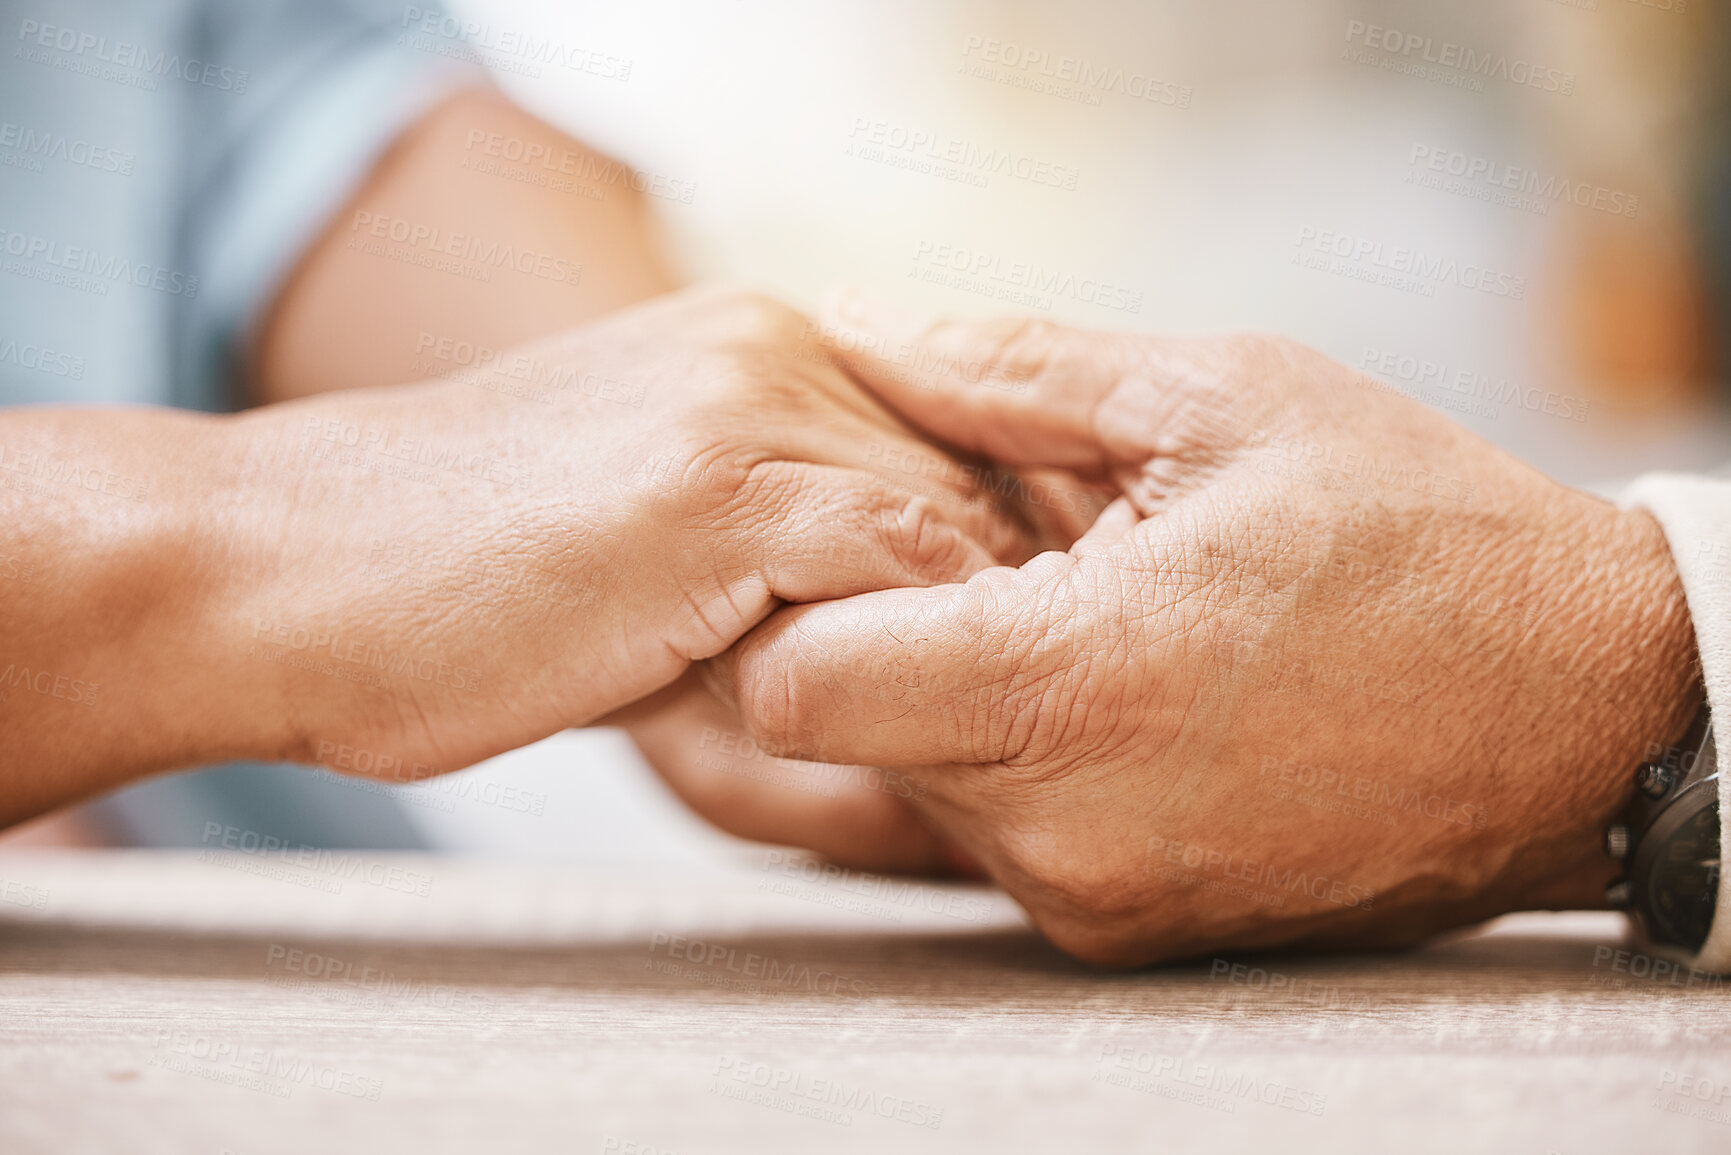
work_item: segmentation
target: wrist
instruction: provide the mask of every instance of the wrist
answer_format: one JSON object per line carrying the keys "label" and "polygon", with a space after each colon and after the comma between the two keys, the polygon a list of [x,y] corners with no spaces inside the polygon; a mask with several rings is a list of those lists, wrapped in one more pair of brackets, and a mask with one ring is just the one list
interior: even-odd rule
{"label": "wrist", "polygon": [[0,694],[0,760],[14,769],[0,823],[28,816],[153,772],[251,753],[260,745],[242,729],[255,717],[222,667],[220,636],[211,626],[213,608],[222,595],[222,527],[232,502],[220,479],[232,476],[225,419],[158,410],[42,410],[7,425],[7,445],[17,454],[59,464],[61,475],[77,477],[18,504],[0,503],[30,567],[29,581],[13,584],[0,608],[0,672],[9,672]]}
{"label": "wrist", "polygon": [[[146,437],[165,463],[146,519],[110,560],[117,580],[99,614],[106,621],[133,615],[129,634],[115,639],[105,661],[116,672],[112,682],[130,704],[134,774],[185,768],[234,759],[271,757],[280,746],[268,729],[275,712],[267,707],[268,682],[236,646],[237,609],[247,588],[258,579],[264,525],[258,515],[261,495],[286,506],[281,491],[249,475],[240,418],[164,413],[162,425]],[[274,525],[279,540],[288,511],[284,507]]]}
{"label": "wrist", "polygon": [[1551,838],[1551,871],[1534,890],[1534,906],[1605,907],[1604,888],[1622,869],[1604,850],[1604,831],[1630,805],[1636,768],[1656,750],[1675,743],[1688,728],[1703,701],[1695,636],[1683,587],[1659,523],[1643,511],[1617,510],[1593,501],[1592,527],[1580,539],[1582,547],[1573,567],[1577,577],[1564,592],[1582,608],[1561,640],[1575,655],[1578,686],[1572,702],[1539,723],[1539,733],[1554,735],[1550,760],[1558,796]]}

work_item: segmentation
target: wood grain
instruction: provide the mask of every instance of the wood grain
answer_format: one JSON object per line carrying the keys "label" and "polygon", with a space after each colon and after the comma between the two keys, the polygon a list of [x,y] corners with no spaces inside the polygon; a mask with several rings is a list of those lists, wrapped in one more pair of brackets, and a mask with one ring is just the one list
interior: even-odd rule
{"label": "wood grain", "polygon": [[827,878],[775,851],[724,870],[641,871],[532,867],[409,857],[15,851],[0,855],[0,1152],[271,1153],[378,1152],[1324,1151],[1723,1152],[1731,1149],[1731,1013],[1725,986],[1680,972],[1655,981],[1644,955],[1620,954],[1621,921],[1610,915],[1526,915],[1418,952],[1362,957],[1262,956],[1119,974],[1094,973],[1046,948],[998,893],[849,875]]}

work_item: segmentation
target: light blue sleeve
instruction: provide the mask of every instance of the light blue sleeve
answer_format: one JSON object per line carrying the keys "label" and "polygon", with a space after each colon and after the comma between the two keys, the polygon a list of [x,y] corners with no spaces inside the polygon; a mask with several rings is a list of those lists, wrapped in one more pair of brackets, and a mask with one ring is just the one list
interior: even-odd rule
{"label": "light blue sleeve", "polygon": [[182,380],[208,394],[176,399],[193,408],[227,408],[223,394],[263,313],[305,249],[400,133],[439,101],[460,88],[486,83],[484,73],[472,64],[424,50],[428,38],[412,34],[432,10],[348,0],[254,0],[211,8],[212,37],[219,58],[259,63],[240,98],[202,101],[191,124],[190,183],[183,201],[186,260],[200,275],[200,291],[187,310],[181,340]]}

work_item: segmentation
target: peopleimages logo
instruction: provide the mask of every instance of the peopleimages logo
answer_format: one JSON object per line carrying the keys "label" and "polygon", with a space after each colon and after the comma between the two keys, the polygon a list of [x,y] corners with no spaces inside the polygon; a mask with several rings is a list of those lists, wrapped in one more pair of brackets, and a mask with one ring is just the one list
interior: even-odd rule
{"label": "peopleimages logo", "polygon": [[[446,257],[473,263],[470,273],[481,274],[474,279],[490,280],[489,269],[507,268],[523,274],[558,283],[580,284],[583,264],[555,254],[525,249],[403,218],[356,210],[349,232],[391,242],[402,247],[405,255],[422,254],[428,260],[408,262],[434,265],[437,258]],[[380,249],[381,254],[390,255],[390,250]]]}
{"label": "peopleimages logo", "polygon": [[1412,167],[1406,182],[1545,215],[1551,203],[1562,202],[1618,216],[1636,217],[1640,199],[1633,194],[1501,162],[1455,150],[1423,144],[1413,144],[1408,161]]}
{"label": "peopleimages logo", "polygon": [[50,375],[80,379],[85,375],[85,358],[30,343],[23,343],[11,338],[0,338],[0,366],[8,363]]}
{"label": "peopleimages logo", "polygon": [[0,669],[0,693],[9,688],[21,688],[36,694],[86,706],[95,706],[100,686],[48,670],[10,662]]}
{"label": "peopleimages logo", "polygon": [[[652,958],[664,950],[668,959],[685,961],[712,973],[739,976],[748,988],[766,985],[774,989],[848,997],[865,997],[869,992],[865,983],[857,978],[820,969],[815,971],[807,964],[782,960],[749,951],[742,954],[739,948],[657,931],[652,936],[648,953]],[[678,973],[678,968],[660,973]],[[652,963],[647,969],[659,969]]]}
{"label": "peopleimages logo", "polygon": [[509,460],[451,444],[433,442],[386,427],[355,424],[342,419],[309,415],[302,434],[303,449],[311,449],[313,456],[378,471],[385,462],[421,467],[427,477],[411,476],[410,480],[435,480],[439,471],[509,487],[527,488],[534,477],[533,469]]}
{"label": "peopleimages logo", "polygon": [[1211,1064],[1197,1063],[1180,1056],[1168,1055],[1113,1043],[1102,1043],[1091,1080],[1170,1098],[1177,1096],[1161,1091],[1159,1084],[1169,1084],[1168,1089],[1193,1088],[1218,1095],[1195,1102],[1234,1114],[1239,1102],[1255,1102],[1267,1106],[1315,1116],[1325,1114],[1327,1097],[1315,1091]]}
{"label": "peopleimages logo", "polygon": [[1079,178],[1079,169],[1005,148],[991,146],[922,128],[862,116],[853,118],[846,155],[986,187],[992,174],[1002,176],[1074,192]]}
{"label": "peopleimages logo", "polygon": [[[153,52],[149,48],[126,41],[109,42],[109,38],[67,27],[25,19],[21,22],[17,39],[30,49],[57,51],[67,56],[145,74],[146,78],[172,76],[191,84],[237,93],[245,93],[249,77],[248,71],[234,69],[160,50]],[[33,62],[56,63],[32,54]]]}
{"label": "peopleimages logo", "polygon": [[824,796],[834,796],[840,783],[852,788],[879,791],[901,798],[919,801],[926,797],[927,783],[922,779],[914,779],[896,771],[863,765],[808,762],[777,757],[764,750],[751,736],[704,725],[701,730],[697,748],[724,756],[707,758],[709,768],[753,778],[748,763],[767,763],[777,766],[798,766],[788,781],[771,775],[771,779],[791,785],[801,779],[810,779],[808,785],[827,787]]}
{"label": "peopleimages logo", "polygon": [[1454,369],[1443,363],[1366,345],[1361,356],[1360,367],[1397,380],[1413,387],[1413,391],[1394,390],[1433,404],[1437,399],[1424,391],[1432,387],[1465,398],[1480,399],[1511,408],[1519,407],[1528,411],[1577,422],[1585,421],[1591,410],[1590,401],[1570,395],[1520,385],[1504,377],[1494,377],[1468,368]]}
{"label": "peopleimages logo", "polygon": [[1564,95],[1573,95],[1576,79],[1574,73],[1495,52],[1482,52],[1459,43],[1351,19],[1346,25],[1346,59],[1474,90],[1482,90],[1484,80],[1496,80]]}
{"label": "peopleimages logo", "polygon": [[1484,807],[1362,776],[1347,775],[1333,769],[1281,758],[1276,754],[1264,754],[1259,775],[1266,780],[1272,770],[1274,783],[1316,792],[1319,796],[1331,794],[1337,799],[1358,802],[1381,808],[1390,814],[1407,813],[1420,814],[1439,821],[1480,829],[1486,826],[1487,812]]}
{"label": "peopleimages logo", "polygon": [[551,65],[601,78],[625,82],[630,80],[633,61],[538,33],[493,25],[485,22],[460,19],[440,10],[409,6],[402,11],[401,26],[405,31],[399,43],[536,77],[540,76],[538,65]]}
{"label": "peopleimages logo", "polygon": [[916,243],[913,263],[921,271],[920,279],[1049,309],[1052,297],[1065,298],[1117,311],[1139,313],[1144,299],[1143,291],[1058,269],[1050,269],[1030,261],[1007,259],[1001,255],[964,246],[921,240]]}
{"label": "peopleimages logo", "polygon": [[1190,843],[1155,835],[1148,838],[1147,849],[1150,856],[1158,855],[1168,864],[1204,874],[1218,874],[1222,877],[1287,894],[1303,893],[1314,899],[1354,908],[1371,909],[1375,895],[1374,889],[1341,880],[1333,880],[1321,875],[1251,859]]}
{"label": "peopleimages logo", "polygon": [[11,880],[0,879],[0,902],[37,910],[46,909],[51,892],[44,888]]}
{"label": "peopleimages logo", "polygon": [[875,1117],[933,1130],[941,1129],[944,1113],[943,1107],[835,1078],[818,1076],[735,1055],[725,1055],[718,1057],[712,1075],[711,1093],[742,1092],[726,1095],[731,1098],[748,1099],[747,1088],[763,1093],[761,1097],[749,1097],[751,1101],[799,1115],[809,1115],[812,1104],[840,1111],[841,1117],[816,1115],[824,1121],[850,1125],[854,1114],[864,1117]]}
{"label": "peopleimages logo", "polygon": [[130,152],[48,130],[42,130],[8,121],[0,121],[0,149],[14,150],[19,157],[31,161],[32,171],[41,171],[40,161],[46,159],[124,176],[133,174],[136,157]]}
{"label": "peopleimages logo", "polygon": [[[201,840],[205,847],[221,847],[200,851],[199,860],[225,865],[237,865],[239,855],[254,860],[274,859],[282,864],[330,876],[325,880],[311,880],[328,893],[340,893],[342,880],[351,880],[393,891],[423,897],[429,896],[434,879],[431,875],[357,853],[333,850],[289,842],[279,837],[207,820]],[[231,852],[236,858],[223,862],[221,851]]]}
{"label": "peopleimages logo", "polygon": [[600,196],[600,186],[626,187],[634,192],[686,204],[692,203],[696,187],[695,183],[632,168],[615,161],[566,148],[554,149],[545,144],[517,136],[475,128],[468,131],[465,146],[465,154],[482,153],[479,158],[466,155],[460,167],[490,175],[506,175],[514,171],[487,161],[503,161],[529,169],[540,169],[545,174],[572,178],[570,190],[531,179],[524,182],[568,191],[591,186]]}
{"label": "peopleimages logo", "polygon": [[50,489],[70,487],[132,501],[144,501],[149,494],[151,486],[149,481],[118,474],[95,465],[87,465],[75,460],[18,450],[0,444],[0,475],[11,474],[37,482]]}
{"label": "peopleimages logo", "polygon": [[1093,105],[1101,103],[1101,93],[1114,93],[1135,100],[1183,109],[1189,108],[1194,89],[1184,84],[1066,54],[1053,55],[1041,49],[1031,48],[992,38],[970,35],[964,42],[962,54],[972,65],[965,63],[962,70],[972,76]]}
{"label": "peopleimages logo", "polygon": [[139,288],[190,298],[197,296],[199,281],[198,275],[100,252],[88,247],[62,244],[55,239],[0,228],[0,253],[28,264],[8,262],[7,271],[51,281],[56,274],[66,278],[69,287],[106,295],[106,282],[127,283]]}
{"label": "peopleimages logo", "polygon": [[280,649],[314,655],[393,675],[404,675],[423,682],[470,692],[479,691],[482,674],[477,669],[444,661],[440,656],[388,648],[379,642],[345,636],[327,628],[318,628],[257,618],[253,624],[252,639]]}
{"label": "peopleimages logo", "polygon": [[1528,287],[1524,276],[1406,246],[1389,246],[1380,241],[1341,231],[1302,226],[1298,233],[1296,263],[1345,276],[1432,296],[1437,284],[1448,284],[1498,297],[1523,300]]}

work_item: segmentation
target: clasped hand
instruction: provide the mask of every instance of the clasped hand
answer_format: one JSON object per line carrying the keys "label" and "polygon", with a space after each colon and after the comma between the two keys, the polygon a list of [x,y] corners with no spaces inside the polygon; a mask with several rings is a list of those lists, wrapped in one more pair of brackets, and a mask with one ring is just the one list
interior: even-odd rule
{"label": "clasped hand", "polygon": [[1058,945],[1090,961],[1129,965],[1224,948],[1294,943],[1399,943],[1515,908],[1597,906],[1616,866],[1600,850],[1601,832],[1629,795],[1628,774],[1649,743],[1671,741],[1687,726],[1695,644],[1682,592],[1657,522],[1556,484],[1415,402],[1292,342],[1257,336],[1184,341],[1080,331],[1042,322],[921,325],[854,306],[825,327],[845,366],[904,417],[942,442],[1011,467],[1056,467],[1118,496],[1071,547],[932,588],[888,590],[776,612],[717,662],[757,740],[796,757],[913,768],[931,785],[920,814],[1002,883]]}
{"label": "clasped hand", "polygon": [[[643,407],[570,390],[543,412],[469,381],[348,397],[341,419],[484,443],[537,478],[529,487],[466,478],[440,488],[316,469],[299,489],[325,541],[350,554],[383,537],[432,538],[559,597],[391,601],[379,587],[334,581],[305,552],[272,555],[245,587],[263,621],[290,605],[409,636],[488,674],[469,694],[412,685],[389,696],[270,666],[301,725],[281,746],[304,757],[326,733],[456,766],[595,719],[625,724],[674,789],[725,829],[881,870],[972,864],[1003,884],[1061,948],[1115,965],[1276,943],[1400,942],[1521,906],[1593,905],[1612,870],[1597,845],[1646,743],[1673,739],[1686,724],[1694,637],[1665,541],[1653,520],[1557,485],[1430,411],[1307,349],[1270,337],[1164,340],[1023,321],[924,325],[850,306],[819,325],[752,296],[707,292],[662,300],[526,350],[530,358],[634,383]],[[704,756],[704,737],[726,733],[790,758],[883,768],[879,777],[808,795]],[[888,771],[918,791],[881,790]]]}

